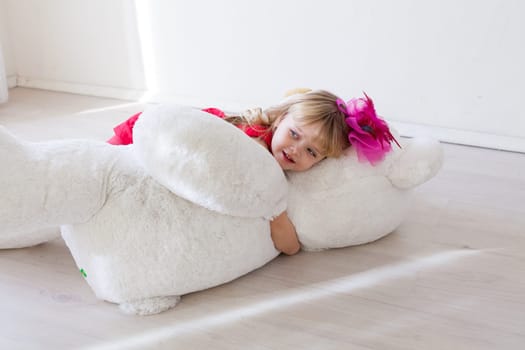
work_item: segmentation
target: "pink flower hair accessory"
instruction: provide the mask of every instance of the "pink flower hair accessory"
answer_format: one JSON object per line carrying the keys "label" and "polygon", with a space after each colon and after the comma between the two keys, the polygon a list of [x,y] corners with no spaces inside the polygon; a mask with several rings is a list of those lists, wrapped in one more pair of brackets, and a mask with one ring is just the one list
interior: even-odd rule
{"label": "pink flower hair accessory", "polygon": [[373,101],[364,92],[365,98],[354,98],[345,103],[342,99],[337,99],[336,103],[339,110],[346,115],[345,121],[350,128],[348,136],[350,144],[355,146],[359,161],[368,161],[370,164],[375,165],[384,159],[385,155],[392,149],[391,144],[393,140],[398,147],[402,148],[391,133],[387,124],[384,120],[377,116]]}

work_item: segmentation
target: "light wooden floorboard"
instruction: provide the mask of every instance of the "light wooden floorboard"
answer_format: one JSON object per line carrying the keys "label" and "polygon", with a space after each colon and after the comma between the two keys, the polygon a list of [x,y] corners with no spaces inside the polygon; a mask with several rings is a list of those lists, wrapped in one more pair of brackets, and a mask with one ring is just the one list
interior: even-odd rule
{"label": "light wooden floorboard", "polygon": [[[437,177],[416,189],[412,209],[405,221],[394,233],[376,242],[366,245],[315,253],[304,252],[292,257],[279,257],[262,268],[228,284],[182,297],[182,303],[171,311],[151,317],[135,317],[122,314],[115,305],[97,300],[78,272],[71,256],[61,239],[33,248],[0,251],[0,349],[379,349],[525,349],[525,155],[456,145],[444,145],[445,163]],[[66,137],[106,140],[111,134],[111,127],[143,107],[138,103],[18,88],[10,91],[10,102],[0,106],[0,123],[25,139],[37,141]]]}

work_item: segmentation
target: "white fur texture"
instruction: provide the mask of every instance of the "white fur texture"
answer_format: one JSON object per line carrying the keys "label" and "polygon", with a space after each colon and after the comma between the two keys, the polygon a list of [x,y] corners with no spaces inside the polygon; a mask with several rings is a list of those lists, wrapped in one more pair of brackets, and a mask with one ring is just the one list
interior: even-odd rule
{"label": "white fur texture", "polygon": [[111,168],[114,160],[110,145],[82,140],[75,140],[33,143],[25,142],[8,133],[4,127],[0,126],[0,157],[2,164],[0,172],[0,189],[1,193],[0,210],[0,248],[10,248],[33,245],[57,237],[58,226],[64,223],[88,221],[105,203],[107,184],[106,170]]}
{"label": "white fur texture", "polygon": [[336,159],[326,159],[307,172],[288,174],[289,186],[289,197],[288,214],[295,226],[304,250],[317,250],[342,247],[366,243],[376,240],[388,234],[400,225],[407,212],[410,203],[408,190],[432,178],[440,168],[442,163],[442,150],[438,141],[428,139],[418,140],[408,140],[401,149],[394,147],[383,162],[375,166],[358,161],[355,149],[350,148],[343,157]]}
{"label": "white fur texture", "polygon": [[130,314],[134,314],[143,316],[155,314],[165,311],[176,306],[180,300],[180,296],[169,296],[167,297],[158,297],[150,298],[127,302],[120,304],[119,307],[124,313]]}
{"label": "white fur texture", "polygon": [[[99,298],[120,304],[125,311],[140,314],[160,312],[174,306],[179,296],[230,281],[263,265],[278,255],[270,238],[269,220],[264,219],[281,212],[283,187],[281,174],[266,151],[235,128],[215,118],[205,117],[199,112],[178,112],[171,108],[155,109],[145,114],[144,122],[136,125],[136,145],[116,147],[99,142],[75,140],[30,143],[21,141],[0,128],[0,155],[3,166],[0,171],[0,248],[20,247],[40,243],[49,238],[41,230],[61,225],[62,235],[87,282]],[[358,162],[352,149],[344,158],[325,160],[308,172],[288,174],[288,212],[296,227],[304,249],[316,250],[370,242],[389,233],[401,223],[408,207],[408,189],[429,179],[438,171],[442,158],[438,142],[409,140],[403,149],[392,152],[383,163],[375,167]],[[203,128],[217,130],[201,137]],[[227,143],[224,149],[219,149],[220,143]],[[228,160],[221,153],[230,152]]]}
{"label": "white fur texture", "polygon": [[[119,160],[109,172],[112,185],[108,192],[104,208],[86,222],[62,226],[62,235],[73,255],[79,269],[83,269],[87,275],[86,280],[99,298],[118,303],[162,296],[180,295],[225,283],[262,266],[277,255],[270,237],[269,223],[266,219],[234,217],[212,211],[175,195],[148,175],[134,160],[132,147],[114,147],[120,150]],[[244,189],[249,192],[249,182]]]}
{"label": "white fur texture", "polygon": [[[155,179],[178,195],[211,210],[224,214],[243,217],[260,217],[271,218],[278,215],[286,209],[287,184],[283,172],[268,151],[245,136],[241,130],[213,115],[196,109],[179,106],[161,105],[147,108],[138,120],[134,130],[135,152],[143,165]],[[250,184],[250,191],[245,190],[246,184]]]}

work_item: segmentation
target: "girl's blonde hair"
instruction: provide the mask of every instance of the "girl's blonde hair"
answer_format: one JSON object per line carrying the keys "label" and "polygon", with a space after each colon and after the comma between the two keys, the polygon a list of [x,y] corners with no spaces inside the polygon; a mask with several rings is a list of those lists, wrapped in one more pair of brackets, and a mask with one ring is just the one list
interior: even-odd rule
{"label": "girl's blonde hair", "polygon": [[329,157],[337,157],[341,155],[344,149],[349,148],[348,134],[349,128],[345,122],[345,116],[337,107],[337,96],[325,90],[316,90],[305,93],[293,95],[276,105],[268,108],[264,111],[260,108],[249,109],[238,115],[227,115],[225,120],[235,125],[261,125],[269,128],[269,131],[274,130],[284,117],[289,116],[301,125],[317,124],[320,126],[318,139],[323,149],[324,156]]}

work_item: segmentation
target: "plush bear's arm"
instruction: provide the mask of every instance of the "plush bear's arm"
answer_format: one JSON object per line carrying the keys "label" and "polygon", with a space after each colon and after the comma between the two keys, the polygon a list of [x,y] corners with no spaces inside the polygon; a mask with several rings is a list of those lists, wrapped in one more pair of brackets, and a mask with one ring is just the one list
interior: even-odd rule
{"label": "plush bear's arm", "polygon": [[248,137],[236,127],[210,114],[193,108],[163,105],[147,108],[134,126],[134,151],[144,168],[153,178],[179,196],[213,211],[237,217],[268,218],[276,217],[286,209],[287,182],[281,169],[269,152]]}

